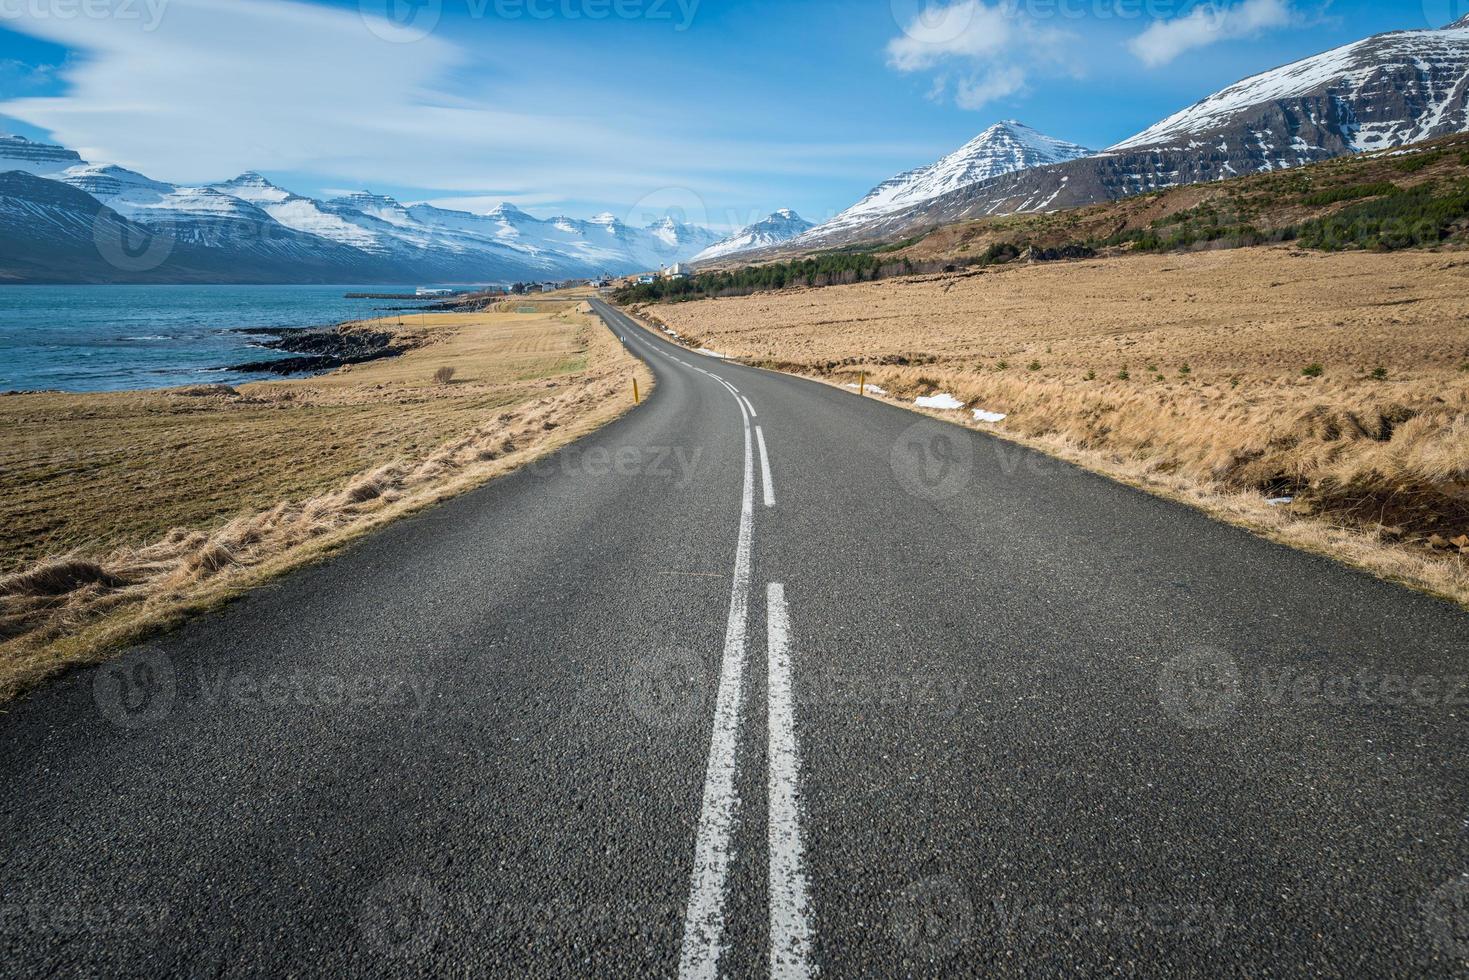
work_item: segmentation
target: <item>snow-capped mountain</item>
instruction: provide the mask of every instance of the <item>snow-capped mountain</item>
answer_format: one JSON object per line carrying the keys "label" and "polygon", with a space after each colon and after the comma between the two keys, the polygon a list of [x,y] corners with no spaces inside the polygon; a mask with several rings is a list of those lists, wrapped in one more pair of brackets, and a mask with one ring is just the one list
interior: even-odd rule
{"label": "snow-capped mountain", "polygon": [[83,161],[77,153],[59,146],[37,143],[20,136],[0,134],[0,173],[19,171],[42,177],[53,177],[72,167],[81,165]]}
{"label": "snow-capped mountain", "polygon": [[[15,137],[0,137],[0,174],[21,173],[35,180],[10,180],[3,186],[12,199],[0,202],[0,234],[27,240],[46,231],[70,230],[50,247],[36,246],[37,254],[52,255],[55,267],[39,273],[34,262],[13,262],[9,273],[60,281],[76,278],[105,282],[106,270],[97,268],[98,248],[70,234],[81,221],[98,220],[129,235],[166,239],[172,249],[188,246],[189,268],[183,268],[173,252],[152,269],[117,268],[118,279],[165,282],[174,268],[182,281],[216,281],[479,282],[573,278],[647,270],[688,259],[718,238],[712,231],[667,219],[637,229],[608,214],[586,221],[561,217],[542,221],[506,204],[485,215],[449,210],[425,204],[407,205],[367,190],[323,202],[294,193],[253,172],[207,187],[178,187],[117,166],[88,164],[72,151]],[[74,193],[52,192],[45,184],[63,184]],[[20,228],[29,219],[46,228]]]}
{"label": "snow-capped mountain", "polygon": [[814,227],[812,223],[803,219],[790,209],[781,209],[707,248],[693,257],[692,263],[704,262],[780,245],[800,236]]}
{"label": "snow-capped mountain", "polygon": [[[969,185],[915,205],[888,212],[849,228],[819,244],[897,238],[931,227],[993,215],[1060,210],[1188,184],[1298,166],[1356,152],[1390,148],[1435,137],[1469,131],[1469,17],[1443,29],[1393,32],[1376,36],[1240,81],[1099,154],[1063,163],[1018,170]],[[804,247],[821,228],[792,243]]]}
{"label": "snow-capped mountain", "polygon": [[1263,163],[1290,167],[1318,159],[1340,146],[1354,152],[1397,146],[1464,131],[1469,93],[1469,17],[1443,29],[1396,32],[1371,37],[1238,82],[1111,148],[1113,152],[1155,147],[1179,147],[1217,134],[1245,139],[1266,153]]}
{"label": "snow-capped mountain", "polygon": [[993,125],[961,148],[932,164],[900,174],[878,185],[861,200],[829,221],[813,229],[795,244],[801,245],[834,242],[884,216],[912,209],[956,191],[1009,173],[1086,157],[1095,152],[1084,147],[1047,136],[1015,120],[1006,120]]}

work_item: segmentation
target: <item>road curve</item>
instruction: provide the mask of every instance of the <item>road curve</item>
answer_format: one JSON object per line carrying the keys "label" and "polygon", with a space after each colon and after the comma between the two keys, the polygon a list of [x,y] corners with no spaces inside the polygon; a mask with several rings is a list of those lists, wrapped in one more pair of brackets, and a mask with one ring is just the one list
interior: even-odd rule
{"label": "road curve", "polygon": [[75,672],[0,716],[0,955],[14,975],[430,974],[797,977],[1107,974],[1452,976],[1469,972],[1469,781],[1466,772],[1466,613],[1003,442],[832,388],[687,352],[597,301],[598,312],[659,380],[643,407],[543,462],[372,535],[330,562],[302,571],[101,668]]}

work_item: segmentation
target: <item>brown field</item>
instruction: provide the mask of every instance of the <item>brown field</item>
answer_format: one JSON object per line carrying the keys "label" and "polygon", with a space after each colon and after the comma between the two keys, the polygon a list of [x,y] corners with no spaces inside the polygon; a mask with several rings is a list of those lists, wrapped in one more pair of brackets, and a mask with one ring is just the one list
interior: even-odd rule
{"label": "brown field", "polygon": [[[500,312],[414,316],[404,322],[418,348],[402,357],[348,368],[305,380],[240,385],[237,389],[184,389],[96,394],[37,394],[0,397],[0,426],[7,432],[0,458],[0,701],[66,664],[96,659],[112,647],[215,603],[282,571],[319,557],[373,527],[503,473],[590,431],[632,407],[628,389],[635,374],[647,390],[652,379],[576,301],[539,299]],[[535,304],[536,315],[512,312]],[[452,367],[451,381],[435,376]]]}
{"label": "brown field", "polygon": [[[758,364],[846,384],[865,377],[908,406],[915,396],[948,391],[967,405],[1009,415],[991,428],[1130,482],[1167,493],[1291,543],[1332,553],[1385,575],[1469,602],[1468,550],[1469,464],[1469,253],[1320,254],[1278,247],[995,267],[991,270],[650,307],[647,312],[679,332],[684,341]],[[1291,506],[1268,506],[1265,497],[1295,496]]]}

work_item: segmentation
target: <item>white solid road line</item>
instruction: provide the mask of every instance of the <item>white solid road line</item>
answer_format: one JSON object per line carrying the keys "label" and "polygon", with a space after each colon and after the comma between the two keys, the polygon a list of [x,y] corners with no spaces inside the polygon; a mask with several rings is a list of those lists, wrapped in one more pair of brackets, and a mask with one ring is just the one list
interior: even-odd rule
{"label": "white solid road line", "polygon": [[767,449],[761,427],[757,425],[755,429],[757,440],[762,477],[763,493],[763,503],[766,508],[772,508],[776,505]]}
{"label": "white solid road line", "polygon": [[724,649],[704,791],[695,848],[691,890],[685,919],[679,970],[679,978],[716,978],[724,939],[724,904],[731,853],[731,837],[739,800],[735,784],[738,734],[746,651],[754,503],[754,470],[750,419],[740,405],[744,429],[744,474],[740,524]]}
{"label": "white solid road line", "polygon": [[758,414],[746,396],[741,395],[740,397],[744,402],[752,418],[758,418]]}
{"label": "white solid road line", "polygon": [[805,978],[811,976],[810,955],[812,932],[809,919],[809,891],[802,863],[803,852],[800,830],[799,758],[795,737],[789,619],[783,584],[770,584],[767,589],[769,762],[768,784],[769,818],[768,824],[771,969],[772,978]]}

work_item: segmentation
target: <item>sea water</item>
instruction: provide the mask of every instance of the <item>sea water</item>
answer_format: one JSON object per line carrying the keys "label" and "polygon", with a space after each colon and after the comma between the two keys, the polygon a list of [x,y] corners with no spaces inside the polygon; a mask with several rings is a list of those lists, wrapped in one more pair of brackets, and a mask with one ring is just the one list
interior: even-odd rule
{"label": "sea water", "polygon": [[332,326],[347,321],[382,318],[395,323],[401,308],[421,305],[411,301],[346,299],[346,293],[413,294],[414,287],[134,285],[26,286],[0,286],[0,392],[27,390],[93,391],[155,388],[204,383],[237,383],[271,376],[227,371],[230,365],[292,356],[259,347],[271,337],[241,333],[241,329]]}

